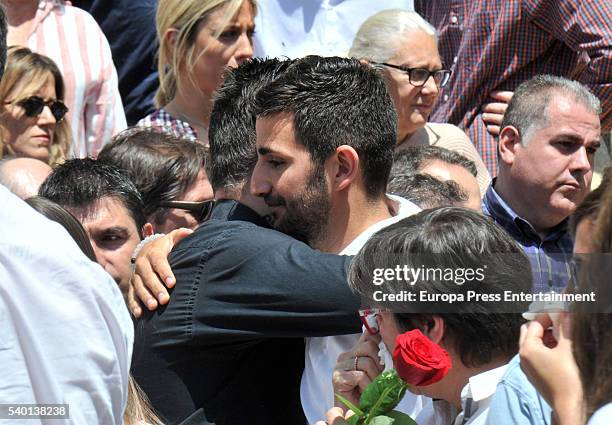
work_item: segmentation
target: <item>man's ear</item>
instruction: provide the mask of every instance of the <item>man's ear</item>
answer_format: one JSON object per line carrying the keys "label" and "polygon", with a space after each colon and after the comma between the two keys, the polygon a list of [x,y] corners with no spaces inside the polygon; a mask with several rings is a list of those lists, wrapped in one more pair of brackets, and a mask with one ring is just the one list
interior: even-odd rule
{"label": "man's ear", "polygon": [[499,137],[498,150],[499,156],[499,160],[507,165],[512,165],[514,161],[517,149],[521,144],[521,137],[517,128],[513,126],[506,126],[501,131]]}
{"label": "man's ear", "polygon": [[336,149],[335,154],[334,181],[333,181],[335,190],[341,191],[347,188],[355,181],[359,178],[359,156],[355,150],[355,149],[347,145],[341,145]]}
{"label": "man's ear", "polygon": [[440,344],[440,343],[444,337],[445,330],[445,326],[443,318],[439,316],[433,316],[430,321],[426,324],[425,335],[436,344]]}
{"label": "man's ear", "polygon": [[154,230],[153,226],[150,222],[146,222],[142,228],[143,238],[150,236],[154,234]]}

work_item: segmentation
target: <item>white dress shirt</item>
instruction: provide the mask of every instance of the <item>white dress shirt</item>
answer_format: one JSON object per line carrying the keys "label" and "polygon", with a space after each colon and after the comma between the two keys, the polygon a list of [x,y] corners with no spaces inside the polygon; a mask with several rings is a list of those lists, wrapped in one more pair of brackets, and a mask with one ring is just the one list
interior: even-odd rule
{"label": "white dress shirt", "polygon": [[[332,382],[332,375],[338,356],[342,353],[350,350],[358,341],[361,334],[353,334],[325,337],[305,338],[305,367],[302,377],[300,390],[302,406],[308,422],[312,424],[325,417],[327,410],[334,406],[334,394]],[[399,221],[408,216],[419,212],[420,208],[411,202],[396,196],[389,196],[400,202],[398,215],[381,221],[369,227],[356,238],[342,251],[339,255],[356,255],[363,246],[372,235],[383,228]],[[423,397],[407,394],[398,409],[414,418],[423,408]],[[392,363],[387,358],[386,363],[387,368],[392,368]]]}
{"label": "white dress shirt", "polygon": [[314,54],[322,56],[346,56],[352,44],[353,39],[361,24],[369,17],[385,9],[401,8],[414,11],[413,0],[387,0],[383,1],[363,0],[265,0],[258,3],[258,12],[256,18],[256,33],[254,37],[255,57],[282,57],[297,58]]}
{"label": "white dress shirt", "polygon": [[70,419],[56,420],[34,420],[26,423],[73,424],[122,424],[127,395],[127,384],[133,341],[133,326],[119,289],[111,277],[98,265],[87,259],[63,227],[44,218],[0,184],[0,298],[0,403],[68,403]]}
{"label": "white dress shirt", "polygon": [[498,384],[502,379],[509,365],[507,364],[497,368],[492,369],[471,377],[461,391],[461,395],[462,411],[458,413],[456,407],[449,402],[444,400],[434,400],[432,404],[433,410],[432,415],[423,422],[417,421],[420,425],[484,425],[487,421],[490,404]]}

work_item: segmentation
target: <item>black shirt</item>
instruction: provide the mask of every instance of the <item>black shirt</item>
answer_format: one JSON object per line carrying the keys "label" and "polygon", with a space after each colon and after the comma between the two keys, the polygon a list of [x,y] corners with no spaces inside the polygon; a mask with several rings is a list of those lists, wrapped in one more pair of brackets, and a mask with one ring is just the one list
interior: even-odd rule
{"label": "black shirt", "polygon": [[305,423],[299,397],[299,384],[304,364],[303,337],[339,335],[359,332],[360,326],[356,312],[360,301],[350,290],[346,281],[346,270],[351,258],[321,253],[286,235],[266,227],[265,221],[251,209],[235,201],[224,200],[217,203],[210,219],[174,248],[170,256],[170,263],[177,280],[168,304],[154,312],[146,314],[137,324],[132,372],[149,397],[154,407],[171,423],[178,423],[202,407],[210,422],[217,425],[296,424]]}

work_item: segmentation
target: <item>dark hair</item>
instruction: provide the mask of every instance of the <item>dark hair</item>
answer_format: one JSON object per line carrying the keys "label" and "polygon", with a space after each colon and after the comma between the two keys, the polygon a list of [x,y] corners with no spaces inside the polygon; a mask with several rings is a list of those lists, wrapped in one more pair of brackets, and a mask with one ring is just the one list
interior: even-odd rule
{"label": "dark hair", "polygon": [[116,198],[125,206],[135,223],[140,236],[142,238],[142,231],[145,221],[141,196],[131,180],[118,169],[110,165],[99,162],[89,158],[82,159],[71,159],[56,167],[39,189],[39,195],[68,208],[85,208],[91,206],[104,197]]}
{"label": "dark hair", "polygon": [[[424,211],[384,228],[371,237],[352,262],[349,272],[349,281],[352,289],[366,299],[373,300],[373,291],[382,287],[374,285],[376,269],[395,269],[399,263],[413,269],[425,268],[462,270],[484,268],[483,279],[470,280],[466,285],[457,284],[458,280],[448,280],[429,276],[409,285],[395,281],[386,281],[396,292],[400,284],[402,290],[419,294],[423,289],[431,294],[464,294],[469,290],[479,294],[502,294],[507,290],[514,292],[531,292],[532,278],[529,261],[522,249],[506,232],[489,218],[471,210],[454,207],[444,207]],[[481,366],[501,357],[509,358],[517,352],[520,326],[523,322],[520,313],[508,313],[501,304],[479,299],[456,302],[438,314],[434,308],[442,305],[423,302],[399,304],[402,309],[411,313],[399,312],[397,302],[393,306],[395,319],[402,330],[422,328],[432,321],[433,316],[440,316],[445,322],[445,342],[456,350],[465,365],[473,367]],[[524,312],[528,305],[524,302],[514,306]]]}
{"label": "dark hair", "polygon": [[67,210],[51,200],[38,196],[33,196],[24,201],[38,212],[47,218],[58,223],[64,227],[85,255],[92,261],[97,262],[96,256],[87,234],[80,222]]}
{"label": "dark hair", "polygon": [[451,206],[455,205],[459,206],[469,198],[463,189],[461,189],[457,183],[451,180],[447,181],[442,181],[428,174],[421,174],[395,175],[391,174],[386,192],[400,196],[414,203],[423,209],[428,209],[443,206]]}
{"label": "dark hair", "polygon": [[0,81],[3,75],[6,62],[7,48],[7,26],[6,17],[4,12],[4,8],[0,5]]}
{"label": "dark hair", "polygon": [[277,59],[258,59],[254,58],[245,62],[235,69],[230,69],[226,72],[223,83],[216,93],[210,120],[209,135],[210,157],[209,178],[213,189],[229,189],[244,182],[249,176],[257,161],[255,122],[255,100],[257,92],[285,70],[292,61],[281,61]]}
{"label": "dark hair", "polygon": [[610,259],[612,251],[612,185],[608,184],[601,198],[601,204],[595,224],[594,231],[597,237],[594,243],[594,251],[602,254],[590,255],[585,264],[584,269],[580,274],[579,292],[587,294],[593,292],[597,294],[596,303],[575,302],[573,308],[575,313],[572,318],[572,332],[573,350],[581,377],[583,392],[587,410],[587,417],[591,416],[595,410],[612,401],[612,292],[609,285],[612,266]]}
{"label": "dark hair", "polygon": [[569,225],[570,234],[575,238],[577,227],[580,222],[587,218],[591,219],[595,219],[601,203],[601,197],[612,180],[612,166],[608,166],[603,172],[602,180],[599,186],[588,194],[570,218]]}
{"label": "dark hair", "polygon": [[308,56],[294,62],[281,76],[260,91],[257,96],[257,115],[263,117],[284,112],[292,113],[296,140],[306,146],[316,168],[321,167],[327,158],[341,145],[349,145],[357,151],[363,171],[363,180],[368,198],[372,199],[384,194],[389,176],[396,139],[397,114],[384,82],[375,69],[354,59],[334,57]]}
{"label": "dark hair", "polygon": [[436,146],[410,146],[406,148],[395,152],[393,158],[393,164],[391,170],[391,178],[403,175],[419,173],[421,169],[434,160],[438,160],[445,163],[456,165],[464,168],[475,177],[477,176],[477,168],[473,161],[458,153],[447,149]]}
{"label": "dark hair", "polygon": [[177,137],[154,128],[132,128],[124,131],[115,136],[101,151],[97,160],[116,167],[125,171],[141,194],[144,205],[144,214],[147,219],[159,225],[165,221],[169,209],[160,207],[161,202],[177,200],[197,179],[199,172],[205,170],[207,163],[207,148],[199,143]]}

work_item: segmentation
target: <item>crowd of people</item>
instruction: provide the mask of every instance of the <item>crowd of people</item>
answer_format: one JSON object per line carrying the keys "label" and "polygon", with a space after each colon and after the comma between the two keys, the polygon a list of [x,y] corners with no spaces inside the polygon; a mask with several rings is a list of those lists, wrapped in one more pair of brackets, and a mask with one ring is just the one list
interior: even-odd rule
{"label": "crowd of people", "polygon": [[602,425],[612,422],[612,179],[612,167],[596,167],[596,157],[609,159],[612,122],[612,7],[609,2],[396,1],[375,3],[359,0],[320,3],[277,0],[188,0],[128,1],[0,0],[0,291],[0,420],[29,418],[38,423],[154,425],[335,424],[362,423],[365,389],[382,374],[396,373],[406,390],[394,410],[421,425]]}

